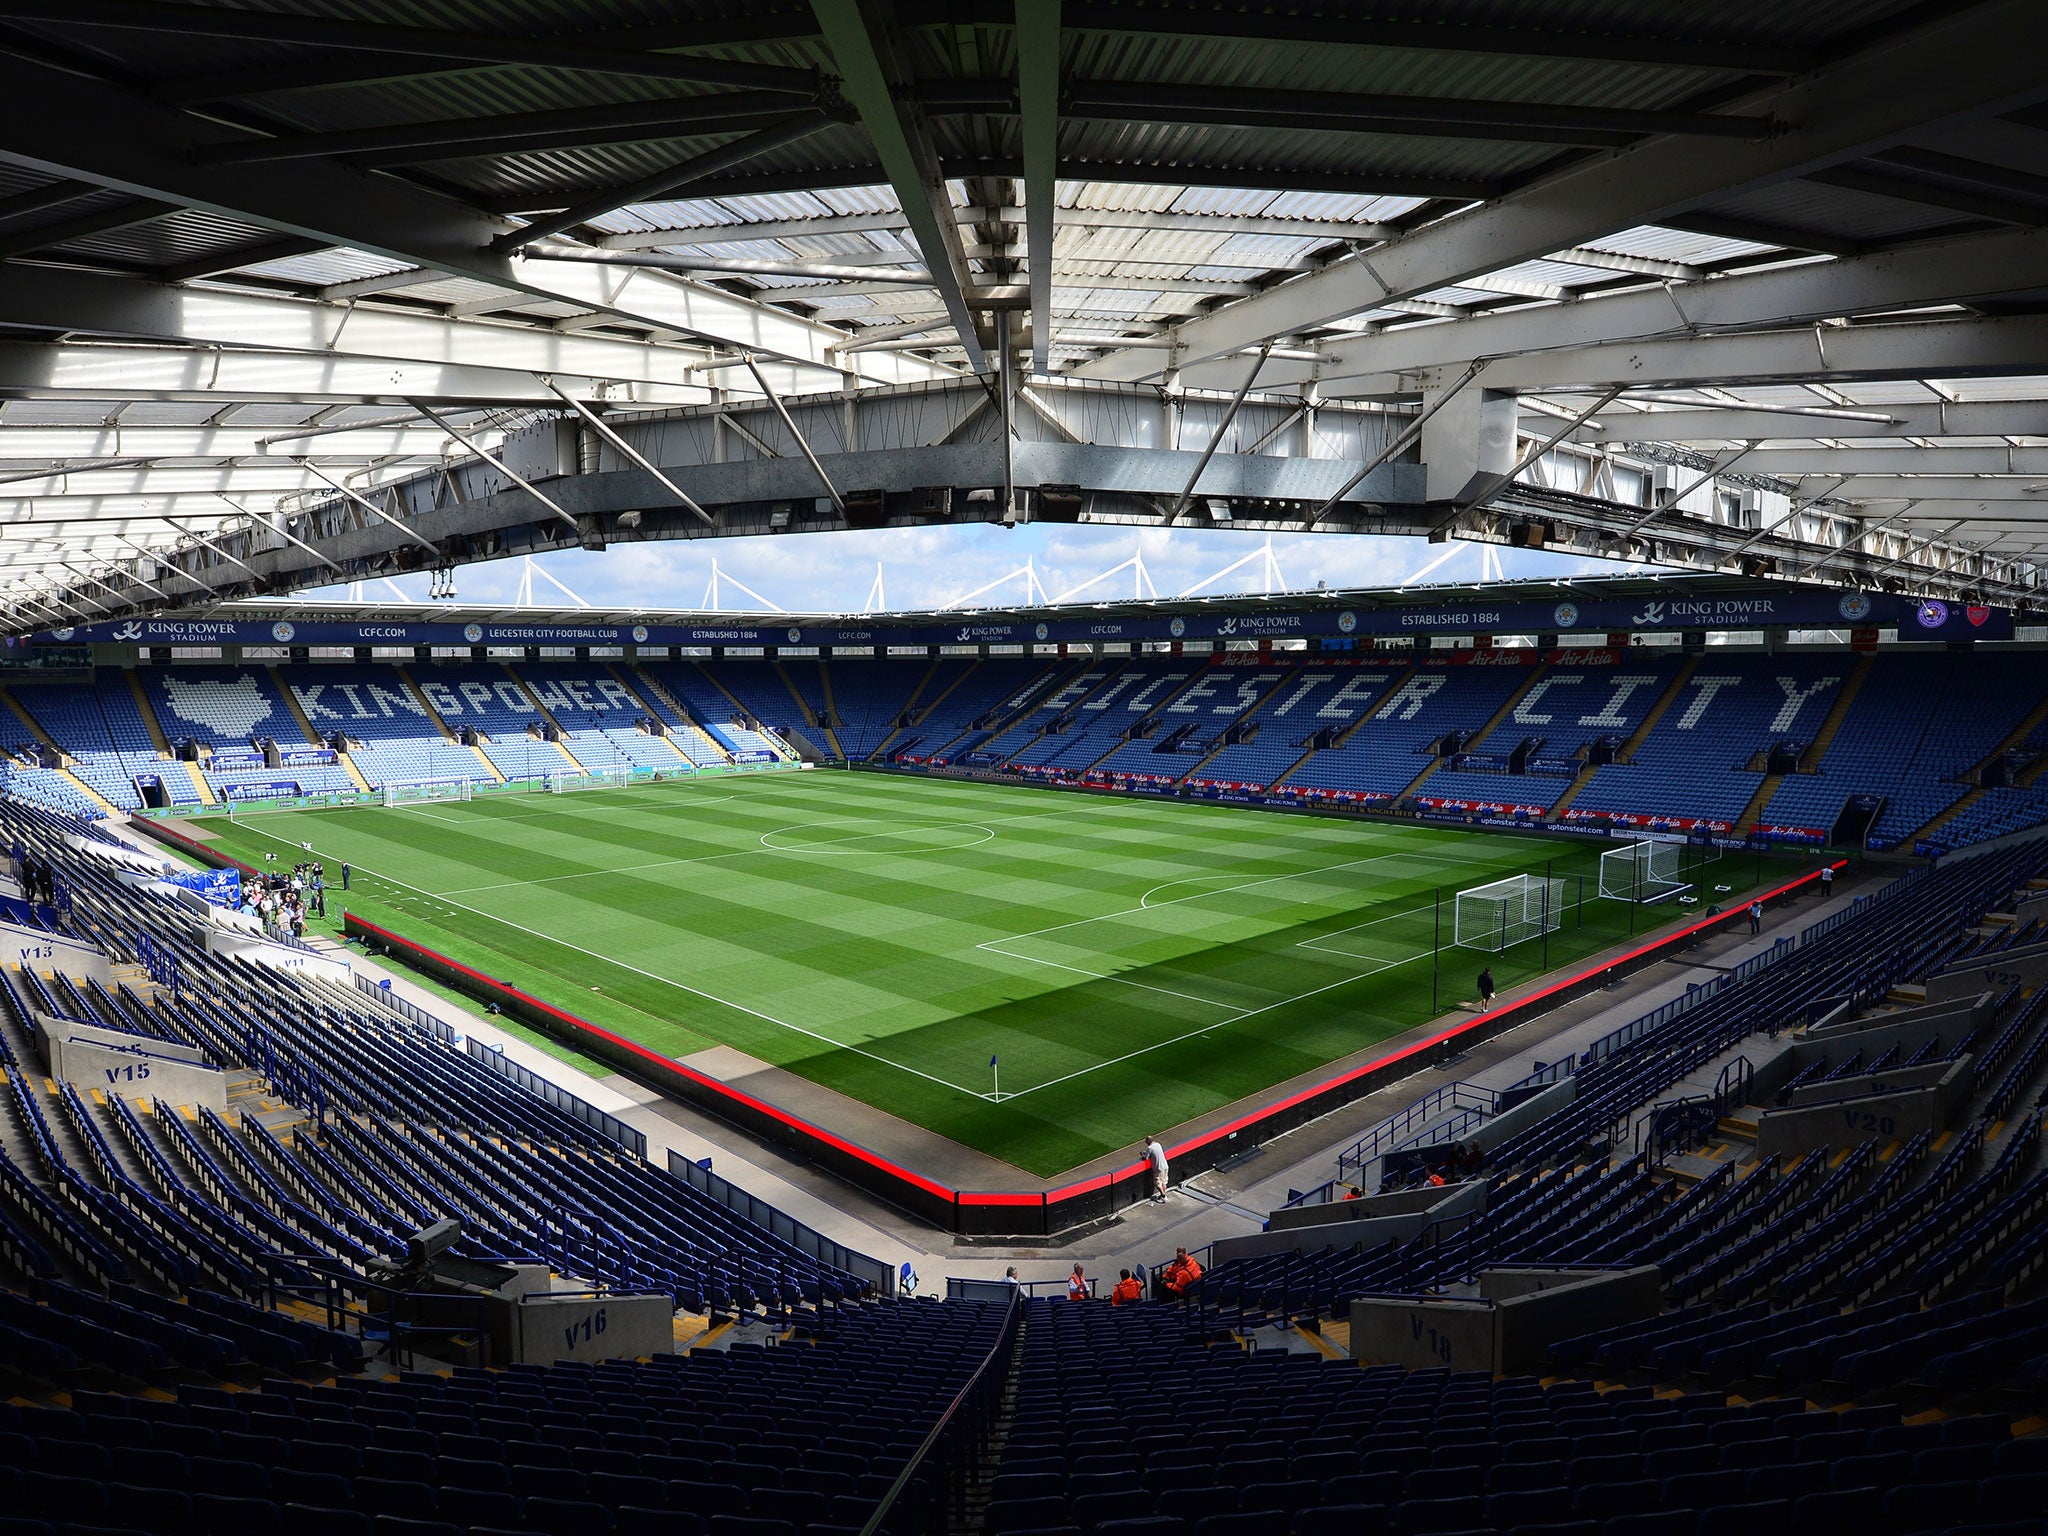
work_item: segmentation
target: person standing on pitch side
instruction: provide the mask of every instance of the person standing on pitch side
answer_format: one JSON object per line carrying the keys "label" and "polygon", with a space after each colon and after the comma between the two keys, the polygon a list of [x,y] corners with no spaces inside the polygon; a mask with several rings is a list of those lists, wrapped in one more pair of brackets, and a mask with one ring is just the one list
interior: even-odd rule
{"label": "person standing on pitch side", "polygon": [[1153,1192],[1150,1198],[1156,1202],[1165,1202],[1169,1185],[1169,1167],[1166,1153],[1156,1134],[1148,1136],[1142,1152],[1150,1170]]}

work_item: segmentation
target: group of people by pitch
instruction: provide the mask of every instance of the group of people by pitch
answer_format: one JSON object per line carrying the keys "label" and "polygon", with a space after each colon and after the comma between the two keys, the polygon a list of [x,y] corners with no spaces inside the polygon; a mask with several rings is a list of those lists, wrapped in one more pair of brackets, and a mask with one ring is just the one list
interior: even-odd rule
{"label": "group of people by pitch", "polygon": [[[1184,1245],[1177,1248],[1174,1258],[1149,1276],[1152,1299],[1179,1299],[1204,1272],[1201,1264]],[[1141,1264],[1135,1269],[1123,1268],[1107,1299],[1114,1306],[1143,1301],[1147,1294],[1147,1276]],[[1068,1300],[1079,1302],[1097,1299],[1081,1261],[1076,1261],[1067,1279],[1066,1287]],[[1012,1286],[1023,1286],[1015,1265],[1007,1267],[1003,1282]]]}

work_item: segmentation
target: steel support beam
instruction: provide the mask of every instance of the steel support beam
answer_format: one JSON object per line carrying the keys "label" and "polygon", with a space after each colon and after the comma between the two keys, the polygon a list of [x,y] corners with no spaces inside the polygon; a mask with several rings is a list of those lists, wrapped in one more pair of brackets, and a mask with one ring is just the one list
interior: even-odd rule
{"label": "steel support beam", "polygon": [[345,156],[368,158],[382,165],[474,155],[499,154],[689,135],[765,125],[766,119],[786,117],[793,107],[790,95],[775,93],[706,95],[618,105],[412,122],[395,126],[279,136],[217,145],[200,153],[201,163],[230,164]]}
{"label": "steel support beam", "polygon": [[563,233],[628,205],[671,197],[689,187],[762,155],[796,142],[834,124],[834,119],[810,107],[706,151],[627,183],[612,186],[569,207],[494,237],[489,249],[504,253]]}
{"label": "steel support beam", "polygon": [[[1327,360],[1314,369],[1277,364],[1267,377],[1272,385],[1457,366],[1474,357],[1496,358],[1638,338],[1714,334],[2032,293],[2048,286],[2048,237],[2032,232],[2000,232],[1842,260],[1820,261],[1687,283],[1665,283],[1561,305],[1538,305],[1435,324],[1404,327],[1326,343]],[[1233,365],[1220,361],[1182,370],[1182,380],[1216,388]]]}
{"label": "steel support beam", "polygon": [[[2048,11],[2031,0],[1983,0],[1960,10],[1946,11],[1777,89],[1728,104],[1733,110],[1764,111],[1790,125],[1783,134],[1759,142],[1665,138],[1615,154],[1594,156],[1476,209],[1435,222],[1374,250],[1177,327],[1183,365],[1277,336],[1295,334],[1373,308],[1691,209],[1709,200],[1784,181],[1891,146],[1918,128],[2006,111],[2048,98],[2048,82],[2036,60],[2048,43]],[[1150,356],[1114,354],[1077,370],[1086,376],[1134,380],[1158,371]]]}
{"label": "steel support beam", "polygon": [[465,435],[424,402],[415,400],[411,404],[453,437],[472,453],[510,479],[547,510],[581,535],[583,529],[577,520],[503,460]]}
{"label": "steel support beam", "polygon": [[1219,420],[1214,432],[1178,495],[1168,508],[1163,520],[1165,526],[1172,526],[1189,504],[1202,474],[1207,468],[1254,385],[1267,360],[1267,350],[1262,350],[1252,361],[1241,384]]}
{"label": "steel support beam", "polygon": [[1744,465],[1750,472],[1790,478],[1834,474],[1885,476],[1943,476],[1998,475],[2048,477],[2048,447],[1903,446],[1882,448],[1787,448],[1760,450],[1749,455]]}
{"label": "steel support beam", "polygon": [[1574,429],[1598,413],[1620,390],[1609,391],[1580,412],[1559,425],[1548,437],[1539,440],[1508,470],[1490,477],[1479,490],[1466,498],[1456,508],[1455,517],[1462,518],[1486,506],[1520,475],[1565,439]]}
{"label": "steel support beam", "polygon": [[630,462],[650,475],[682,505],[709,526],[715,520],[664,472],[649,460],[584,403],[549,381],[549,388],[576,412],[578,416]]}
{"label": "steel support beam", "polygon": [[524,253],[529,261],[579,262],[593,265],[743,276],[782,276],[930,288],[933,279],[924,271],[893,265],[769,260],[661,252],[634,252],[547,245],[529,247]]}
{"label": "steel support beam", "polygon": [[1317,48],[1391,49],[1638,63],[1663,68],[1732,71],[1738,74],[1795,74],[1817,61],[1804,50],[1756,44],[1746,39],[1684,38],[1630,32],[1618,26],[1549,29],[1539,26],[1448,25],[1433,17],[1350,16],[1323,12],[1161,5],[1141,8],[1102,0],[1069,0],[1068,26],[1073,30],[1122,35],[1245,39],[1263,44],[1284,41]]}
{"label": "steel support beam", "polygon": [[845,503],[817,454],[794,420],[780,396],[760,370],[752,356],[745,358],[746,366],[792,437],[838,513],[843,517],[846,512]]}
{"label": "steel support beam", "polygon": [[1052,296],[1060,96],[1061,0],[1016,0],[1017,95],[1020,118],[1020,144],[1024,165],[1024,206],[1027,241],[1026,265],[1031,295],[1032,373],[1049,372],[1049,352],[1053,331]]}
{"label": "steel support beam", "polygon": [[[220,126],[170,110],[133,93],[92,80],[64,75],[17,56],[0,54],[0,98],[10,103],[6,158],[42,172],[253,223],[279,232],[383,256],[399,264],[432,269],[600,312],[622,321],[809,366],[836,369],[829,354],[849,337],[838,329],[718,290],[654,273],[616,274],[553,263],[543,270],[490,250],[505,222],[397,180],[318,160],[277,165],[198,166],[195,154],[236,137]],[[881,383],[944,377],[948,369],[914,357],[883,353],[862,362],[863,376]],[[257,13],[208,7],[205,15],[244,18]]]}
{"label": "steel support beam", "polygon": [[405,523],[395,518],[340,479],[333,477],[308,460],[301,460],[305,467],[343,497],[382,522],[396,529],[438,559],[442,556],[438,548]]}
{"label": "steel support beam", "polygon": [[[0,398],[64,398],[108,402],[144,400],[212,401],[224,409],[235,403],[295,405],[350,404],[402,405],[415,398],[430,398],[449,410],[487,405],[554,404],[553,398],[526,368],[474,366],[262,350],[0,342]],[[638,404],[701,405],[709,393],[704,387],[680,384],[631,386],[630,398]],[[604,378],[563,366],[553,377],[589,380],[594,394]]]}
{"label": "steel support beam", "polygon": [[2033,401],[1937,402],[1886,405],[1858,413],[1795,410],[1770,407],[1713,406],[1618,412],[1611,408],[1598,425],[1581,429],[1573,438],[1579,443],[1612,444],[1634,441],[1681,442],[1822,439],[1965,438],[2048,435],[2048,398]]}
{"label": "steel support beam", "polygon": [[[2039,374],[2048,351],[2048,317],[2019,315],[1707,336],[1637,343],[1621,342],[1505,358],[1489,364],[1484,378],[1489,389],[1547,392],[1719,385],[1805,380],[1906,379]],[[1322,386],[1329,397],[1380,397],[1414,392],[1410,375],[1355,377]],[[1804,435],[1827,435],[1818,425]]]}
{"label": "steel support beam", "polygon": [[509,64],[642,76],[717,85],[808,94],[815,84],[808,71],[584,43],[564,38],[529,38],[501,33],[475,33],[213,7],[157,3],[153,0],[0,0],[0,17],[56,25],[294,45],[456,60],[477,64]]}
{"label": "steel support beam", "polygon": [[987,365],[966,295],[973,281],[939,159],[920,111],[907,92],[912,74],[900,54],[893,19],[883,9],[883,0],[811,0],[842,79],[842,89],[857,111],[909,222],[912,233],[974,373],[986,373]]}

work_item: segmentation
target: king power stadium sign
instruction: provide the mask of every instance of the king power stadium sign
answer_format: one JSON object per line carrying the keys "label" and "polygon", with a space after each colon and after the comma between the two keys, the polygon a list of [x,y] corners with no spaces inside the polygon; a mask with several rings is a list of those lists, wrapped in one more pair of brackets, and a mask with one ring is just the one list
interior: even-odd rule
{"label": "king power stadium sign", "polygon": [[1045,618],[863,620],[859,625],[783,624],[756,619],[660,624],[558,626],[510,623],[298,621],[257,618],[125,620],[46,631],[7,645],[510,646],[804,646],[956,645],[1371,637],[1422,634],[1868,628],[1895,627],[1901,639],[2012,639],[2015,619],[2011,609],[1889,595],[1815,590],[1573,601],[1526,600],[1489,604],[1283,608],[1255,613],[1198,611],[1118,617],[1049,615]]}

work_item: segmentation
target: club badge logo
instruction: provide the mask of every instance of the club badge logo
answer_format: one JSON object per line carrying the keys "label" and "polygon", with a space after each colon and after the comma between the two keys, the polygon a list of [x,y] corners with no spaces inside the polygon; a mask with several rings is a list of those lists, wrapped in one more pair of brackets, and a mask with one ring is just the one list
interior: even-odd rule
{"label": "club badge logo", "polygon": [[1567,602],[1558,604],[1554,610],[1553,617],[1555,624],[1561,629],[1569,629],[1576,626],[1580,617],[1580,611],[1575,604]]}
{"label": "club badge logo", "polygon": [[1357,626],[1358,620],[1355,612],[1346,610],[1340,613],[1337,618],[1337,627],[1340,633],[1347,634],[1353,633]]}
{"label": "club badge logo", "polygon": [[1922,603],[1917,610],[1916,617],[1918,623],[1922,628],[1932,630],[1942,628],[1948,621],[1950,612],[1947,604],[1938,600],[1929,600]]}
{"label": "club badge logo", "polygon": [[1838,603],[1838,611],[1844,620],[1853,623],[1861,622],[1869,617],[1873,610],[1873,603],[1867,594],[1858,592],[1845,594]]}
{"label": "club badge logo", "polygon": [[1175,639],[1181,638],[1185,635],[1186,629],[1185,620],[1179,617],[1174,617],[1169,624],[1169,634]]}
{"label": "club badge logo", "polygon": [[642,644],[647,641],[649,632],[645,625],[634,625],[631,630],[631,636],[634,644]]}
{"label": "club badge logo", "polygon": [[1967,621],[1972,627],[1981,628],[1988,622],[1992,611],[1988,606],[1976,605],[1970,605],[1965,610],[1965,616]]}
{"label": "club badge logo", "polygon": [[1047,624],[1041,622],[1036,625],[1034,633],[1036,640],[1042,642],[1047,640],[1049,633],[1049,628]]}
{"label": "club badge logo", "polygon": [[792,627],[786,631],[786,636],[789,643],[796,644],[800,642],[802,637],[800,628]]}
{"label": "club badge logo", "polygon": [[476,623],[471,623],[466,625],[463,631],[464,640],[468,643],[474,645],[482,642],[484,635],[482,627]]}
{"label": "club badge logo", "polygon": [[272,625],[271,633],[274,640],[280,644],[289,643],[295,635],[295,626],[288,621],[279,621]]}

